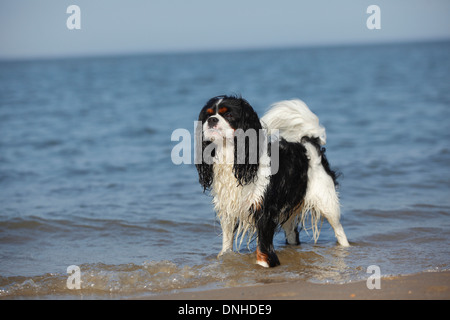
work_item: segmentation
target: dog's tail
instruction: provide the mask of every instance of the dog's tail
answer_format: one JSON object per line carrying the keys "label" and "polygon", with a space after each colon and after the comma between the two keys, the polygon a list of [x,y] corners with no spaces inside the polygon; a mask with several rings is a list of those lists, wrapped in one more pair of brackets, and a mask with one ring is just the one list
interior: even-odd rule
{"label": "dog's tail", "polygon": [[306,137],[314,139],[317,137],[320,145],[325,145],[326,141],[326,133],[325,128],[320,125],[318,117],[313,113],[303,101],[299,100],[285,100],[273,104],[267,113],[262,117],[261,122],[263,126],[268,130],[268,134],[271,135],[273,129],[279,130],[279,136],[290,142],[301,142],[302,138]]}

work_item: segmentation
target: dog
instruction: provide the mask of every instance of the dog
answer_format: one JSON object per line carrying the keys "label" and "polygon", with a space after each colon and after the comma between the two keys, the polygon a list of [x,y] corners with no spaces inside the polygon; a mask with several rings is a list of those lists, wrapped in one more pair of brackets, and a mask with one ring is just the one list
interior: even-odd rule
{"label": "dog", "polygon": [[246,100],[238,96],[221,95],[210,99],[201,110],[198,120],[201,125],[201,136],[196,148],[201,148],[202,158],[196,165],[201,186],[212,195],[214,207],[222,229],[222,249],[218,256],[233,250],[234,239],[243,239],[246,234],[249,239],[257,238],[256,263],[264,267],[274,267],[280,264],[273,245],[274,235],[280,226],[284,231],[287,244],[300,245],[298,226],[304,227],[308,216],[311,222],[315,242],[320,234],[318,222],[326,218],[334,230],[337,241],[341,246],[350,246],[340,221],[340,205],[337,190],[337,173],[331,169],[325,154],[326,133],[317,116],[300,100],[286,100],[275,103],[261,119]]}

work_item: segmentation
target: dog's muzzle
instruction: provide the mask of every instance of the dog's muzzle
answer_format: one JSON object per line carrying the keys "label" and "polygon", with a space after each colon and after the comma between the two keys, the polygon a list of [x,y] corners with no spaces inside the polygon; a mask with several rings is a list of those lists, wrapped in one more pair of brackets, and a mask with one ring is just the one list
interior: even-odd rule
{"label": "dog's muzzle", "polygon": [[216,126],[219,121],[219,119],[215,117],[211,117],[207,120],[209,128],[214,128],[212,127]]}

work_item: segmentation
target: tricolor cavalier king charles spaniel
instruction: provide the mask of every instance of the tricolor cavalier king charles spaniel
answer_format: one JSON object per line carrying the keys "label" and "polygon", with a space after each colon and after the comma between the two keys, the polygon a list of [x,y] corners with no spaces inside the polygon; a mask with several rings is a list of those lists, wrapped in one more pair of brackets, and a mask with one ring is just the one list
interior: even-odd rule
{"label": "tricolor cavalier king charles spaniel", "polygon": [[202,151],[202,161],[196,165],[199,176],[199,181],[205,191],[209,190],[213,198],[213,204],[222,228],[222,249],[219,256],[233,249],[233,240],[246,235],[257,240],[256,257],[257,263],[264,267],[273,267],[280,264],[273,245],[274,235],[280,225],[284,230],[287,244],[300,244],[298,226],[304,227],[307,216],[311,221],[314,239],[317,240],[319,234],[318,221],[326,218],[334,230],[338,243],[343,246],[349,245],[340,220],[340,208],[338,195],[336,191],[336,173],[331,170],[323,146],[326,141],[325,129],[319,124],[318,117],[300,100],[281,101],[273,105],[265,115],[260,119],[249,103],[244,98],[233,96],[218,96],[209,100],[200,112],[199,119],[202,126],[200,141],[197,146]]}

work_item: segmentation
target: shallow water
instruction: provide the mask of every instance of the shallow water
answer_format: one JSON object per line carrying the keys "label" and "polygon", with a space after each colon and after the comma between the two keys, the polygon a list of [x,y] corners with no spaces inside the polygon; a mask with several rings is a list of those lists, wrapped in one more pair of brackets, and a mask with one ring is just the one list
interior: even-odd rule
{"label": "shallow water", "polygon": [[[378,265],[383,276],[449,269],[450,216],[450,133],[447,123],[450,118],[450,46],[448,42],[332,48],[320,48],[93,58],[64,60],[0,62],[0,298],[104,298],[133,297],[177,291],[236,286],[300,279],[315,282],[344,282],[367,279],[367,266]],[[342,201],[342,223],[351,244],[349,248],[337,247],[331,227],[325,222],[318,242],[314,245],[311,232],[301,231],[301,246],[286,246],[281,232],[274,241],[282,266],[268,270],[255,265],[254,243],[220,259],[215,258],[221,247],[220,226],[215,220],[210,197],[203,195],[194,165],[174,165],[171,159],[172,148],[178,143],[170,138],[175,129],[184,128],[192,132],[200,109],[210,97],[226,93],[241,93],[261,116],[274,101],[296,97],[303,99],[318,116],[327,130],[327,152],[331,165],[342,173],[339,190]],[[81,290],[67,289],[67,266],[80,266]]]}

